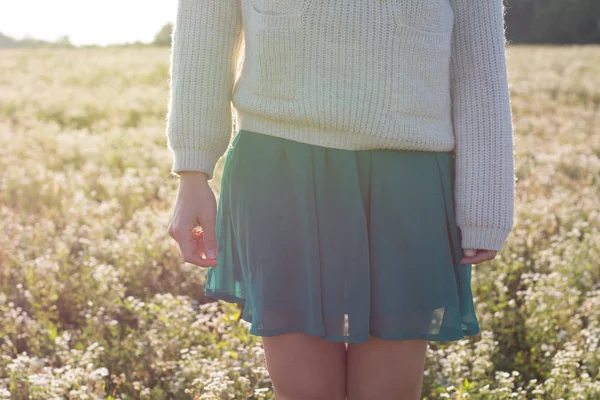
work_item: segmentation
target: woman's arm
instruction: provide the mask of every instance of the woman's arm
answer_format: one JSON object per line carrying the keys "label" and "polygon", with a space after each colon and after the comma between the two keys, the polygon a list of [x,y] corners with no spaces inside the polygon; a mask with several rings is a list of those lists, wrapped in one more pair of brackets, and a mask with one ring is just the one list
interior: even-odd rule
{"label": "woman's arm", "polygon": [[243,36],[240,0],[179,0],[172,38],[170,81],[170,94],[167,119],[167,130],[168,144],[173,153],[172,173],[176,175],[182,171],[194,171],[203,172],[211,179],[217,159],[225,152],[232,133],[231,95]]}
{"label": "woman's arm", "polygon": [[451,0],[454,14],[454,26],[452,42],[451,76],[452,80],[453,123],[456,141],[455,204],[457,224],[462,232],[462,248],[500,250],[513,227],[514,209],[514,161],[513,130],[505,49],[504,8],[502,0]]}

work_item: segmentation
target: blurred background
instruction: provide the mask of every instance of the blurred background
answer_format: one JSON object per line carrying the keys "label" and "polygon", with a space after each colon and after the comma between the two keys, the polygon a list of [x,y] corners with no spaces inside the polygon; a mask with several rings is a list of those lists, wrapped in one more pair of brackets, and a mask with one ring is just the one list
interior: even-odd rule
{"label": "blurred background", "polygon": [[[40,0],[21,0],[17,1],[4,1],[0,6],[0,47],[67,46],[100,46],[125,44],[134,45],[154,44],[159,45],[170,45],[170,34],[176,11],[176,0],[155,0],[151,2],[140,0],[106,0],[101,3],[71,0],[44,1]],[[600,2],[596,0],[504,0],[506,11],[507,40],[513,43],[537,43],[570,44],[600,43]]]}
{"label": "blurred background", "polygon": [[[271,385],[264,363],[260,339],[250,336],[236,306],[203,297],[205,270],[182,262],[175,242],[166,233],[179,180],[169,175],[172,158],[166,146],[165,128],[168,94],[170,36],[177,0],[0,1],[0,399],[272,399]],[[504,248],[495,259],[473,267],[472,285],[481,334],[455,342],[429,344],[423,391],[424,399],[600,399],[600,50],[600,0],[506,0],[507,58],[515,129],[516,225]],[[222,158],[210,186],[219,194]]]}
{"label": "blurred background", "polygon": [[168,33],[175,16],[177,0],[154,0],[150,2],[141,0],[108,0],[100,2],[69,0],[46,1],[38,0],[20,0],[18,1],[3,1],[0,5],[0,46],[5,47],[58,46],[84,46],[97,45],[101,46],[123,44],[148,44],[152,43],[169,44],[169,34],[158,35],[162,28]]}

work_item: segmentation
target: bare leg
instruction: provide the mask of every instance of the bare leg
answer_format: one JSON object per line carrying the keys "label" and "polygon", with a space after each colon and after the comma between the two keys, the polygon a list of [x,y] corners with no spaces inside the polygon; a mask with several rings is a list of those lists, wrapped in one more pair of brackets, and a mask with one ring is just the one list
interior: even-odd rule
{"label": "bare leg", "polygon": [[317,337],[310,336],[303,333],[290,333],[276,336],[262,338],[264,348],[267,367],[272,382],[276,400],[345,400],[345,357],[346,351],[344,343],[329,342]]}
{"label": "bare leg", "polygon": [[383,340],[371,336],[369,342],[358,344],[354,343],[348,344],[347,357],[347,372],[346,379],[348,400],[419,400],[421,396],[425,359],[428,342],[424,340],[413,339],[407,340]]}

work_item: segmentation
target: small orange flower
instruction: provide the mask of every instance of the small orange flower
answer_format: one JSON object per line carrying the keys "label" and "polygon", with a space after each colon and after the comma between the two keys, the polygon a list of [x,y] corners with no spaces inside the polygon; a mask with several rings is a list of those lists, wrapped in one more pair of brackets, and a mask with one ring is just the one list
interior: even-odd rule
{"label": "small orange flower", "polygon": [[200,226],[196,226],[192,231],[192,235],[195,240],[198,240],[202,238],[203,234],[202,228]]}

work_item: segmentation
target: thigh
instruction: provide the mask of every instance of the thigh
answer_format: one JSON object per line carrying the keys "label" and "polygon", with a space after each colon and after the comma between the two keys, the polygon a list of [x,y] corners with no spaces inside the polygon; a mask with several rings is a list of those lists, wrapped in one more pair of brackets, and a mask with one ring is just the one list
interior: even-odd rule
{"label": "thigh", "polygon": [[420,339],[396,340],[384,340],[371,336],[370,341],[363,343],[352,343],[348,345],[347,356],[347,367],[346,380],[348,400],[394,400],[398,399],[413,400],[419,400],[421,395],[425,359],[428,342]]}
{"label": "thigh", "polygon": [[302,333],[290,333],[275,336],[262,337],[267,367],[272,382],[276,400],[345,400],[345,344],[326,341],[320,338]]}

